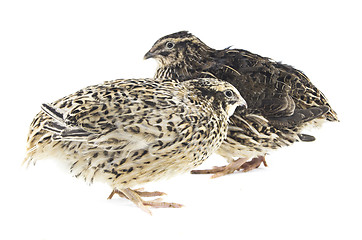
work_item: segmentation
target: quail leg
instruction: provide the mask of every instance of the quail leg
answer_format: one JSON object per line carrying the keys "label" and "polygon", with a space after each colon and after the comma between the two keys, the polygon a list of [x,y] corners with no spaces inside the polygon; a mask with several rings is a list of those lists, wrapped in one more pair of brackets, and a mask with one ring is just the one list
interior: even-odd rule
{"label": "quail leg", "polygon": [[265,160],[265,156],[259,156],[247,162],[247,158],[240,158],[236,160],[225,166],[217,167],[218,166],[211,168],[213,169],[199,170],[192,170],[191,173],[194,174],[215,174],[210,178],[215,178],[223,176],[229,174],[233,173],[235,171],[239,171],[243,168],[243,172],[247,172],[257,168],[263,163],[266,167],[268,166]]}
{"label": "quail leg", "polygon": [[215,174],[211,176],[211,178],[215,178],[223,176],[229,174],[233,173],[233,172],[241,169],[242,165],[246,163],[247,159],[248,158],[240,158],[236,160],[225,166],[217,167],[213,167],[212,169],[200,170],[192,170],[191,173],[194,174],[213,174],[211,173]]}
{"label": "quail leg", "polygon": [[152,214],[148,207],[146,206],[150,206],[156,208],[179,208],[183,206],[183,205],[175,203],[172,203],[162,202],[160,198],[157,199],[152,201],[146,201],[141,198],[141,195],[145,197],[148,197],[165,195],[165,193],[161,192],[144,192],[137,190],[133,190],[129,188],[128,188],[120,190],[114,189],[108,198],[109,199],[111,199],[116,192],[119,196],[129,199],[144,211],[152,215]]}
{"label": "quail leg", "polygon": [[247,172],[257,168],[263,163],[266,168],[268,166],[265,160],[265,156],[260,156],[255,158],[254,158],[250,161],[249,162],[245,162],[241,167],[242,170],[243,168],[243,172]]}

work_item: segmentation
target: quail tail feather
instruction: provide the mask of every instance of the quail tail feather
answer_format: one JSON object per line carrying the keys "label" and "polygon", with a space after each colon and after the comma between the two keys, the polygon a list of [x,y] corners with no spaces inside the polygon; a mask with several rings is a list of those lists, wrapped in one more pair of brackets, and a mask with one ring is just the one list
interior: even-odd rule
{"label": "quail tail feather", "polygon": [[298,134],[298,136],[300,140],[301,141],[306,142],[310,142],[315,141],[315,137],[311,135],[305,134]]}
{"label": "quail tail feather", "polygon": [[327,113],[330,109],[327,105],[322,105],[324,106],[313,107],[306,109],[295,109],[293,115],[284,117],[274,118],[268,118],[271,124],[272,124],[276,127],[289,127],[299,126],[304,123],[309,122],[312,120],[320,117]]}
{"label": "quail tail feather", "polygon": [[54,132],[54,135],[52,136],[53,140],[80,141],[86,141],[88,136],[92,134],[79,127],[73,127],[66,123],[64,115],[61,111],[51,104],[42,104],[42,109],[47,115],[51,117],[54,121],[47,121],[44,126],[44,130],[45,129],[49,131]]}
{"label": "quail tail feather", "polygon": [[45,103],[41,105],[41,109],[49,116],[55,120],[59,122],[64,122],[64,115],[61,111],[51,104],[45,104]]}

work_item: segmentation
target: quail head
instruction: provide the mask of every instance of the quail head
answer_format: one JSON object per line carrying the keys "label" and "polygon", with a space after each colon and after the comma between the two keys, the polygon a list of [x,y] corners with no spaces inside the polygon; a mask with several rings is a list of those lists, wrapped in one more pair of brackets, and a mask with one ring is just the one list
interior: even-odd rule
{"label": "quail head", "polygon": [[164,193],[158,192],[146,192],[130,189],[138,185],[184,173],[199,165],[211,154],[217,150],[226,136],[228,120],[237,106],[246,107],[245,101],[235,87],[228,83],[214,79],[197,79],[181,82],[172,80],[150,79],[120,79],[85,88],[49,104],[42,104],[42,111],[38,113],[31,124],[27,142],[27,155],[24,162],[30,163],[42,159],[52,157],[60,160],[67,164],[72,175],[83,179],[88,182],[99,181],[107,183],[114,189],[109,198],[116,194],[130,200],[147,212],[151,213],[148,207],[180,207],[180,204],[155,201],[146,201],[141,197],[159,196]]}
{"label": "quail head", "polygon": [[248,171],[258,167],[263,161],[265,166],[265,154],[273,149],[289,145],[297,141],[313,141],[315,137],[301,133],[308,126],[317,126],[326,120],[331,121],[337,121],[337,114],[332,109],[323,93],[314,86],[304,73],[288,65],[277,62],[242,49],[230,49],[216,50],[208,46],[195,36],[185,31],[181,31],[160,38],[145,55],[144,59],[153,58],[160,62],[155,77],[163,78],[176,78],[182,81],[193,78],[211,76],[228,82],[234,85],[245,99],[248,105],[247,111],[236,110],[236,113],[232,116],[227,138],[218,151],[218,153],[227,159],[230,165],[216,168],[209,170],[196,170],[192,173],[215,173],[214,177],[221,176],[239,170]]}

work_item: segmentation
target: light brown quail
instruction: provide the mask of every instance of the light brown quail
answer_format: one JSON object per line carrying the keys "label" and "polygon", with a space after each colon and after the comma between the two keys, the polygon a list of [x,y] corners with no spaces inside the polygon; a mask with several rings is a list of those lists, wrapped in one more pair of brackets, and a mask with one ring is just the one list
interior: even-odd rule
{"label": "light brown quail", "polygon": [[42,111],[38,113],[31,124],[27,142],[27,155],[25,160],[27,164],[46,158],[55,158],[66,163],[72,175],[81,178],[90,183],[97,181],[106,182],[114,189],[109,198],[117,194],[130,200],[146,212],[151,213],[147,206],[158,207],[180,207],[180,204],[155,201],[145,201],[141,197],[157,196],[164,195],[160,192],[145,192],[130,189],[148,182],[166,178],[189,171],[200,164],[211,154],[218,149],[226,135],[229,118],[233,113],[237,106],[246,107],[245,101],[230,83],[208,78],[210,79],[197,79],[181,82],[174,80],[148,79],[123,79],[105,82],[101,84],[87,87],[49,104],[42,104]]}

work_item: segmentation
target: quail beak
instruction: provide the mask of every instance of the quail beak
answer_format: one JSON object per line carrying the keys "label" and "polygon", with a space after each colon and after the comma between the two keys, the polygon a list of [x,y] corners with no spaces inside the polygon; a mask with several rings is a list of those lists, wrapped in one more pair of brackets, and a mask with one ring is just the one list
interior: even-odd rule
{"label": "quail beak", "polygon": [[236,108],[241,108],[239,109],[243,111],[247,108],[247,104],[245,100],[240,96],[239,97],[235,97],[232,101],[229,102],[230,105],[227,107],[226,111],[229,117],[235,113]]}
{"label": "quail beak", "polygon": [[247,103],[244,98],[242,98],[237,102],[239,103],[239,107],[244,110],[247,109]]}
{"label": "quail beak", "polygon": [[246,110],[247,108],[247,104],[245,100],[246,99],[241,98],[235,101],[237,104],[236,106],[242,111]]}
{"label": "quail beak", "polygon": [[154,51],[153,53],[151,50],[147,52],[144,56],[144,60],[151,58],[153,58],[157,55]]}

